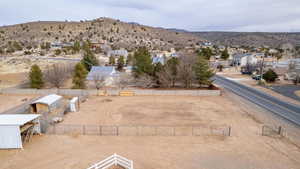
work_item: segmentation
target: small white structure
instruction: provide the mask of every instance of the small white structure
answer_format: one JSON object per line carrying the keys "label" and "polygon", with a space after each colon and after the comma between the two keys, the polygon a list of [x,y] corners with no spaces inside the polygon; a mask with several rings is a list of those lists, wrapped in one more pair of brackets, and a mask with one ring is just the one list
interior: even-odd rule
{"label": "small white structure", "polygon": [[88,168],[86,169],[106,169],[110,167],[116,165],[114,166],[118,165],[126,169],[133,169],[133,161],[121,156],[116,154],[115,154],[111,156],[110,156],[107,158],[95,164]]}
{"label": "small white structure", "polygon": [[0,149],[12,149],[23,148],[23,141],[29,140],[32,134],[36,133],[40,133],[40,127],[39,116],[41,115],[33,114],[12,114],[6,115],[2,114],[4,115],[0,115]]}
{"label": "small white structure", "polygon": [[70,102],[70,111],[72,112],[76,112],[79,108],[79,98],[77,97],[75,97],[71,99]]}

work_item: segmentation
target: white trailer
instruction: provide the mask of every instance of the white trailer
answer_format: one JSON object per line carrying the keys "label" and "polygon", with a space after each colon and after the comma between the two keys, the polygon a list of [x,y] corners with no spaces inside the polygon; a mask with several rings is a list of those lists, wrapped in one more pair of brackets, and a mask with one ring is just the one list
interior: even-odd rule
{"label": "white trailer", "polygon": [[29,141],[30,137],[35,133],[40,133],[40,124],[39,119],[40,115],[36,114],[2,114],[4,115],[0,115],[0,149],[12,149],[23,148],[23,142]]}

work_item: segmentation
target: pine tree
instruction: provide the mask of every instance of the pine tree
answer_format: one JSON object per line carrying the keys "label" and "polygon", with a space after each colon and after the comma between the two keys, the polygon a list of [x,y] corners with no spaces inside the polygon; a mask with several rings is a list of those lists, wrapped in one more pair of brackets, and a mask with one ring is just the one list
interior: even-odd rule
{"label": "pine tree", "polygon": [[228,49],[227,48],[223,51],[222,52],[221,57],[223,60],[227,60],[229,57]]}
{"label": "pine tree", "polygon": [[88,72],[87,71],[82,63],[78,63],[77,65],[76,63],[75,70],[72,81],[73,84],[73,88],[76,89],[84,89],[86,87],[85,83],[86,77]]}
{"label": "pine tree", "polygon": [[141,76],[139,75],[146,74],[152,76],[153,74],[153,70],[154,68],[152,62],[151,56],[149,52],[146,47],[140,47],[134,54],[134,59],[133,70],[134,72],[136,77]]}
{"label": "pine tree", "polygon": [[73,46],[73,50],[76,54],[77,53],[79,52],[81,48],[80,43],[79,41],[76,41]]}
{"label": "pine tree", "polygon": [[86,70],[90,71],[92,66],[96,66],[100,64],[99,63],[93,52],[89,49],[85,49],[83,59],[82,58],[81,62],[84,66],[86,69]]}
{"label": "pine tree", "polygon": [[32,66],[29,74],[30,86],[32,88],[40,89],[44,86],[43,75],[41,70],[39,66],[35,64],[35,65]]}
{"label": "pine tree", "polygon": [[214,74],[212,70],[209,67],[208,61],[204,58],[200,56],[198,56],[197,60],[193,68],[195,73],[196,79],[200,85],[211,85],[211,81],[212,82],[210,79]]}
{"label": "pine tree", "polygon": [[111,65],[115,65],[115,60],[114,56],[110,56],[109,59],[109,64]]}
{"label": "pine tree", "polygon": [[125,64],[124,57],[125,56],[120,56],[118,59],[117,67],[118,71],[122,71]]}
{"label": "pine tree", "polygon": [[213,54],[212,50],[211,49],[207,47],[208,48],[202,48],[200,52],[199,51],[198,55],[208,60],[210,59],[210,58]]}

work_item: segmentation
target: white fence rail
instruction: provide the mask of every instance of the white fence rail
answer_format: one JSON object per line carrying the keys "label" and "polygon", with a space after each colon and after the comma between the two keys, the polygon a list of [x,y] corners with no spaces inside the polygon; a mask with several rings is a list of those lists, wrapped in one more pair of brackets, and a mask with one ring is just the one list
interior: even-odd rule
{"label": "white fence rail", "polygon": [[88,168],[86,169],[106,169],[114,165],[119,165],[127,169],[133,169],[133,161],[121,156],[116,154],[113,155],[95,164]]}

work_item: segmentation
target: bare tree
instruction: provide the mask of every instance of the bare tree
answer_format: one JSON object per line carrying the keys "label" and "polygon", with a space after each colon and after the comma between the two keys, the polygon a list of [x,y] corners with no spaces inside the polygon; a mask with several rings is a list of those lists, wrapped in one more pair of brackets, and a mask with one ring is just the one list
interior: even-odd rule
{"label": "bare tree", "polygon": [[71,77],[73,70],[73,65],[68,65],[59,64],[55,64],[49,67],[48,68],[45,73],[45,77],[46,81],[55,87],[58,88],[62,87],[63,85],[66,81],[68,79]]}
{"label": "bare tree", "polygon": [[154,86],[155,84],[154,80],[152,79],[154,78],[146,74],[142,74],[144,75],[140,75],[140,77],[135,79],[135,84],[140,87],[146,88],[150,88]]}
{"label": "bare tree", "polygon": [[193,82],[195,78],[195,75],[193,70],[193,66],[195,62],[196,58],[197,57],[191,54],[184,54],[186,55],[182,55],[179,59],[179,64],[177,68],[178,70],[178,78],[181,82],[185,88],[189,88],[192,87]]}
{"label": "bare tree", "polygon": [[127,87],[132,84],[133,80],[133,77],[129,74],[125,73],[121,73],[118,78],[118,85],[120,89],[123,89]]}
{"label": "bare tree", "polygon": [[103,87],[105,86],[105,76],[101,74],[97,73],[96,73],[92,75],[93,81],[97,90],[98,90]]}
{"label": "bare tree", "polygon": [[164,87],[174,87],[176,82],[177,76],[174,76],[173,72],[172,71],[168,65],[166,65],[161,71],[157,73],[158,79],[160,83],[161,86]]}

